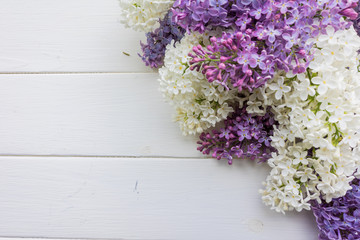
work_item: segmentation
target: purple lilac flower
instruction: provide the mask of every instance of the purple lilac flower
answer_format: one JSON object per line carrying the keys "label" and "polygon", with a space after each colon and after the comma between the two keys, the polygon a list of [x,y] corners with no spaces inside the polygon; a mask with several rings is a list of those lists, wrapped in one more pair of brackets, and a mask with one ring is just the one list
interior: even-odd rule
{"label": "purple lilac flower", "polygon": [[[245,13],[254,19],[260,21],[265,26],[267,21],[274,22],[276,19],[280,25],[285,21],[289,27],[297,26],[306,19],[318,18],[320,26],[331,24],[337,29],[344,24],[339,21],[342,16],[354,19],[354,11],[353,9],[359,0],[329,0],[325,1],[307,0],[298,0],[294,1],[282,0],[204,0],[176,0],[172,8],[173,16],[173,20],[189,32],[198,30],[201,34],[206,28],[211,29],[216,26],[228,27],[232,25]],[[326,23],[317,16],[321,16],[323,11],[329,12],[329,9],[332,9],[331,14],[332,19],[336,21],[335,23]]]}
{"label": "purple lilac flower", "polygon": [[322,240],[342,239],[353,240],[360,240],[360,179],[355,179],[351,182],[352,189],[348,191],[346,195],[342,197],[334,199],[329,203],[324,202],[320,204],[317,202],[312,202],[312,208],[314,215],[315,215],[319,230],[319,239]]}
{"label": "purple lilac flower", "polygon": [[249,15],[253,17],[257,20],[259,20],[264,12],[265,11],[260,4],[261,4],[260,1],[253,1],[252,5],[252,9],[250,9],[249,14]]}
{"label": "purple lilac flower", "polygon": [[[214,36],[209,40],[213,43],[206,48],[204,48],[200,45],[193,47],[193,53],[188,54],[194,59],[190,60],[191,69],[201,70],[209,82],[217,81],[226,88],[238,88],[240,91],[244,89],[251,91],[255,88],[259,87],[265,84],[267,80],[273,76],[274,69],[274,63],[276,60],[272,54],[268,54],[266,50],[260,52],[258,47],[251,41],[251,36],[245,33],[237,32],[234,34],[228,33],[224,33],[222,37],[217,40]],[[258,32],[253,33],[257,35],[262,35],[261,28]]]}
{"label": "purple lilac flower", "polygon": [[227,10],[232,7],[228,0],[205,0],[201,1],[195,0],[175,0],[172,10],[173,14],[173,21],[185,29],[189,32],[194,31],[198,31],[202,34],[205,30],[207,25],[212,27],[217,26],[221,26],[226,27],[231,26],[234,19],[234,15]]}
{"label": "purple lilac flower", "polygon": [[230,22],[236,30],[231,32],[227,31],[219,38],[212,38],[209,46],[200,45],[194,47],[193,52],[188,55],[193,58],[190,62],[191,68],[203,72],[209,82],[216,81],[228,89],[237,88],[240,92],[244,89],[250,91],[265,84],[267,80],[271,78],[276,70],[291,71],[295,74],[304,72],[312,58],[310,51],[312,45],[307,40],[315,37],[330,25],[336,30],[345,28],[350,26],[350,22],[340,20],[345,17],[352,19],[354,14],[353,6],[359,0],[344,0],[340,1],[330,0],[320,2],[313,0],[299,0],[295,1],[279,0],[268,1],[262,0],[243,1],[239,0],[226,1],[222,0],[218,7],[225,14],[220,22],[211,17],[209,4],[208,14],[201,10],[202,17],[198,17],[198,9],[208,1],[201,4],[195,0],[176,0],[173,8],[173,12],[177,22],[189,31],[198,31],[202,32],[215,26],[227,27]]}
{"label": "purple lilac flower", "polygon": [[275,29],[275,27],[273,23],[270,23],[267,28],[268,36],[268,40],[270,43],[274,43],[276,38],[276,37],[280,36],[282,32],[281,29]]}
{"label": "purple lilac flower", "polygon": [[270,137],[273,132],[273,126],[275,122],[271,113],[267,113],[263,116],[257,116],[247,113],[246,108],[239,109],[227,118],[224,122],[224,127],[219,130],[213,130],[210,132],[200,134],[200,138],[198,150],[207,155],[211,154],[211,156],[218,159],[227,159],[229,164],[232,164],[233,158],[243,158],[258,159],[261,161],[265,161],[270,158],[270,153],[275,150],[270,145],[271,140]]}
{"label": "purple lilac flower", "polygon": [[170,11],[164,18],[164,19],[159,21],[160,23],[160,27],[153,31],[146,34],[147,40],[147,44],[141,43],[142,50],[144,55],[139,55],[148,67],[149,66],[152,68],[158,68],[162,66],[164,59],[166,47],[173,39],[175,42],[180,41],[183,36],[184,36],[185,30],[178,26],[176,23],[172,22],[172,14]]}

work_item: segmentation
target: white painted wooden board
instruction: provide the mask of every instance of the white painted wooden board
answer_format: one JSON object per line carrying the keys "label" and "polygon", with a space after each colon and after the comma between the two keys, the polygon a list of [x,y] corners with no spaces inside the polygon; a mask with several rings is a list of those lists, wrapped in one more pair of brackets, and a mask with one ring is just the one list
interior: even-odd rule
{"label": "white painted wooden board", "polygon": [[236,161],[234,165],[228,166],[226,162],[212,159],[186,159],[82,158],[20,157],[0,157],[0,236],[12,237],[16,236],[41,237],[138,239],[188,239],[265,240],[272,239],[317,240],[315,222],[310,212],[290,213],[285,216],[271,211],[262,204],[258,190],[269,169],[264,165],[260,166],[251,161]]}
{"label": "white painted wooden board", "polygon": [[200,157],[203,155],[196,150],[196,137],[183,137],[177,123],[173,122],[172,114],[173,110],[169,104],[165,103],[158,89],[157,74],[150,74],[17,74],[8,74],[0,75],[0,155],[67,155],[144,156]]}
{"label": "white painted wooden board", "polygon": [[[120,22],[120,8],[117,0],[63,0],[59,1],[41,0],[0,0],[0,28],[1,32],[0,43],[0,72],[145,72],[152,71],[143,65],[137,53],[141,52],[139,42],[146,39],[144,33],[138,32],[125,28]],[[122,52],[130,53],[131,57],[125,56]]]}

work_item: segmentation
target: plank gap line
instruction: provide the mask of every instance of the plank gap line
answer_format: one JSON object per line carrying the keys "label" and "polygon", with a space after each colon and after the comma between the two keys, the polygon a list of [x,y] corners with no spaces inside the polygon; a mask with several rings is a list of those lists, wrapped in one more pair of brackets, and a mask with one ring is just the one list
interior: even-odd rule
{"label": "plank gap line", "polygon": [[51,157],[55,158],[59,157],[66,158],[132,158],[141,159],[143,158],[148,159],[146,158],[153,159],[197,159],[216,160],[216,159],[208,157],[204,157],[188,156],[184,157],[178,156],[168,156],[144,155],[134,156],[122,155],[124,156],[118,155],[58,155],[54,154],[46,155],[36,155],[28,154],[30,155],[24,154],[0,154],[0,157],[33,157],[46,158]]}
{"label": "plank gap line", "polygon": [[114,72],[109,71],[111,72],[0,72],[0,75],[64,75],[91,74],[156,74],[158,73],[154,71],[144,72],[120,72],[112,71]]}
{"label": "plank gap line", "polygon": [[[116,238],[77,238],[58,237],[53,237],[35,236],[37,237],[31,236],[0,236],[0,240],[20,239],[31,239],[35,240],[39,239],[54,240],[153,240],[151,239],[134,239]],[[160,238],[159,240],[161,240]]]}

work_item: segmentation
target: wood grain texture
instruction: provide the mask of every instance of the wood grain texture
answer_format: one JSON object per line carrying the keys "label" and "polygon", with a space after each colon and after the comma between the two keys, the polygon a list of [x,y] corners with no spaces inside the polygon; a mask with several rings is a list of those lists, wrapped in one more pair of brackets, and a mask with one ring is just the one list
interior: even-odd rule
{"label": "wood grain texture", "polygon": [[184,157],[199,157],[203,155],[196,151],[196,137],[183,137],[177,124],[172,121],[173,108],[164,102],[158,89],[157,74],[52,74],[12,75],[0,75],[0,122],[0,155],[88,155],[121,156],[161,156]]}
{"label": "wood grain texture", "polygon": [[230,167],[226,162],[212,159],[162,159],[94,158],[0,157],[0,210],[1,214],[0,227],[0,236],[9,236],[89,238],[144,239],[188,239],[265,240],[272,239],[313,240],[317,239],[314,219],[310,212],[290,213],[285,216],[271,211],[262,204],[258,190],[269,169],[264,165],[258,165],[251,161],[237,161]]}
{"label": "wood grain texture", "polygon": [[[0,27],[1,31],[0,46],[0,72],[131,72],[150,72],[151,70],[143,65],[137,53],[141,52],[139,41],[145,39],[144,33],[136,32],[130,29],[126,29],[119,21],[120,17],[120,8],[117,0],[64,0],[60,1],[38,0],[2,0],[0,11]],[[127,57],[123,52],[130,53]]]}

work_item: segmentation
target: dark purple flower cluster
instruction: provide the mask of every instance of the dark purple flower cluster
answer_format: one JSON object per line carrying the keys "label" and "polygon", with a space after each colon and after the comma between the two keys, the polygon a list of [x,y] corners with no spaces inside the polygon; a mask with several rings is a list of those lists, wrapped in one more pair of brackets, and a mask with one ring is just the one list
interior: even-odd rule
{"label": "dark purple flower cluster", "polygon": [[353,25],[355,30],[356,30],[357,33],[360,37],[360,5],[358,2],[358,5],[354,8],[354,12],[355,11],[357,15],[353,14],[355,18],[356,15],[356,17],[353,21],[354,25]]}
{"label": "dark purple flower cluster", "polygon": [[166,46],[171,43],[172,40],[175,40],[175,42],[180,41],[183,36],[184,36],[185,30],[172,21],[172,14],[170,11],[164,18],[164,19],[159,21],[160,27],[155,30],[151,32],[146,33],[147,40],[147,44],[141,43],[142,50],[144,55],[139,55],[148,67],[149,66],[152,68],[160,68],[163,64],[165,54]]}
{"label": "dark purple flower cluster", "polygon": [[351,184],[352,189],[348,191],[346,195],[342,197],[333,200],[329,203],[324,203],[326,202],[320,204],[316,202],[313,203],[312,209],[316,219],[320,233],[319,234],[319,240],[336,240],[340,239],[353,240],[360,240],[360,180],[355,178]]}
{"label": "dark purple flower cluster", "polygon": [[[177,0],[173,7],[173,20],[189,31],[197,30],[201,32],[208,28],[210,29],[218,25],[223,26],[233,21],[234,33],[225,33],[218,39],[212,37],[210,46],[195,46],[190,56],[194,59],[190,62],[193,69],[204,72],[209,82],[216,81],[229,88],[237,87],[240,91],[244,88],[250,90],[263,85],[278,70],[291,71],[295,74],[304,72],[312,58],[310,51],[312,45],[307,40],[316,36],[330,25],[337,29],[341,29],[349,26],[350,22],[341,21],[344,15],[352,19],[356,0],[329,0],[325,1],[305,0],[290,1],[284,0],[242,0],[232,1],[218,0],[216,4],[211,0],[206,0],[202,2],[193,0],[189,1]],[[224,12],[224,21],[220,21],[213,9]],[[206,18],[202,17],[205,11],[198,5],[207,3]]]}
{"label": "dark purple flower cluster", "polygon": [[257,116],[247,113],[246,108],[242,108],[229,116],[224,122],[224,127],[219,130],[221,131],[216,130],[206,133],[205,132],[200,135],[200,138],[198,150],[207,155],[211,154],[215,158],[219,160],[224,158],[227,159],[229,164],[232,164],[233,157],[240,158],[260,159],[258,161],[265,161],[270,158],[271,152],[275,150],[270,145],[271,140],[270,137],[273,132],[274,119],[271,113],[267,113],[263,116]]}

